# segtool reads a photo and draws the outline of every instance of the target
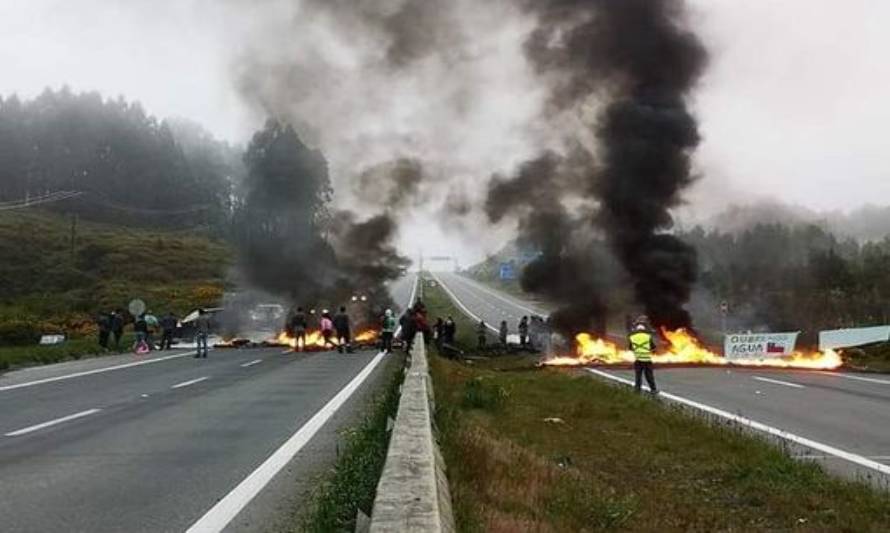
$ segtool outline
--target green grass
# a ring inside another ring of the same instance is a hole
[[[221,300],[225,284],[224,280],[233,254],[229,246],[202,235],[182,233],[160,233],[144,230],[78,221],[74,245],[72,249],[70,220],[65,216],[37,210],[23,210],[0,214],[0,346],[25,346],[35,344],[40,334],[65,333],[72,338],[91,336],[95,333],[94,315],[117,308],[125,308],[132,298],[142,298],[157,315],[170,310],[182,315],[198,306],[212,306]],[[65,347],[47,353],[43,348],[18,349],[4,359],[8,361],[40,362],[80,356],[88,343],[68,342]]]
[[[338,459],[324,480],[319,484],[306,513],[298,516],[293,531],[319,533],[354,532],[356,511],[360,510],[367,515],[371,515],[377,484],[384,466],[389,440],[387,418],[395,419],[399,401],[399,389],[403,376],[402,372],[395,372],[384,390],[372,401],[367,415],[357,426],[346,431],[344,445],[340,447]]]
[[[69,340],[59,345],[43,346],[38,345],[32,346],[24,346],[0,347],[0,371],[23,366],[38,364],[47,364],[80,359],[86,357],[100,355],[112,355],[128,351],[134,340],[133,335],[125,335],[121,342],[121,351],[109,350],[102,349],[94,337],[86,337]]]
[[[437,401],[436,415],[459,531],[484,531],[832,531],[866,532],[890,530],[890,495],[863,484],[834,478],[815,464],[795,461],[777,446],[733,426],[716,424],[617,387],[570,371],[551,369],[529,370],[525,357],[473,361],[473,365],[432,357],[431,366]],[[427,290],[425,301],[442,313],[456,312],[436,290]]]

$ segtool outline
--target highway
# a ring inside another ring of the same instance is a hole
[[[195,359],[186,350],[156,356],[147,361],[131,356],[96,359],[15,372],[0,377],[0,530],[7,532],[67,532],[248,531],[270,530],[285,522],[312,487],[312,481],[336,456],[337,431],[360,414],[364,400],[399,366],[396,358],[370,352],[342,355],[335,352],[296,354],[277,348],[212,350],[208,359]],[[413,277],[392,285],[393,297],[405,304],[411,295]]]
[[[685,405],[725,420],[730,420],[791,443],[790,450],[795,455],[820,462],[832,471],[852,477],[871,477],[885,484],[890,476],[890,376],[857,373],[725,368],[657,368],[656,381],[665,400]],[[533,306],[509,295],[457,275],[438,272],[434,275],[469,312],[486,320],[515,317],[518,312],[529,312]],[[626,385],[633,379],[632,371],[603,368],[578,370],[601,379]]]

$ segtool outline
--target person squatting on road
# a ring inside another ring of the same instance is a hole
[[[339,353],[352,353],[351,341],[350,320],[345,307],[341,306],[338,313],[333,320],[333,324],[336,331]]]
[[[388,354],[392,354],[392,346],[393,338],[396,328],[396,320],[393,315],[393,311],[390,309],[386,309],[384,316],[382,320],[381,337],[382,346],[381,347],[382,351]]]
[[[302,307],[298,307],[296,312],[292,318],[291,324],[293,335],[295,342],[294,351],[297,351],[305,346],[306,335],[306,331],[308,327],[308,319]]]
[[[657,387],[655,382],[652,361],[652,356],[656,348],[655,336],[648,326],[648,320],[644,317],[640,317],[636,321],[632,331],[628,335],[629,346],[634,355],[635,360],[634,364],[635,382],[634,387],[637,392],[641,392],[642,378],[643,374],[653,395],[658,393]]]
[[[209,349],[208,348],[208,339],[210,328],[210,320],[208,315],[205,310],[202,308],[198,310],[199,315],[195,321],[196,334],[195,338],[196,348],[195,358],[207,358]]]
[[[178,319],[172,312],[168,311],[160,320],[160,325],[162,332],[161,343],[160,350],[168,350],[172,349],[173,339],[174,333],[178,323]]]

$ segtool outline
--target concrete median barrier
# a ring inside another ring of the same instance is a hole
[[[410,365],[402,387],[401,398],[383,472],[377,487],[370,528],[370,532],[454,532],[454,521],[444,462],[434,436],[433,421],[434,400],[425,347],[422,336],[417,334]]]

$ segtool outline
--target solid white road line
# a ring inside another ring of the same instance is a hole
[[[412,289],[410,293],[408,301],[405,306],[405,310],[411,307],[414,303],[417,292],[417,286],[420,281],[420,277],[419,272],[414,278],[414,282],[412,285]],[[397,339],[401,337],[400,336],[402,327],[401,324],[398,324],[394,333],[393,337]]]
[[[890,385],[890,381],[886,380],[856,376],[846,374],[839,372],[819,372],[819,374],[833,376],[853,380],[872,383],[882,384],[886,385]]]
[[[689,406],[701,411],[735,422],[739,424],[827,454],[876,471],[886,475],[890,475],[890,466],[882,464],[859,455],[773,427],[711,406],[669,393],[661,392],[660,397]],[[597,369],[587,369],[587,371],[605,378],[628,385],[633,385],[632,381],[608,373]]]
[[[450,296],[453,301],[463,312],[477,323],[481,321],[479,317],[470,311],[457,297],[440,279],[434,272],[430,272],[431,276],[435,279],[440,287]],[[492,331],[499,334],[499,330],[490,324],[486,323],[486,326]]]
[[[235,488],[219,501],[188,529],[186,533],[214,533],[222,531],[237,515],[312,438],[318,431],[338,410],[362,384],[384,357],[385,353],[380,352],[358,374],[293,435],[255,470],[239,483]]]
[[[753,379],[760,381],[789,387],[802,389],[806,387],[799,384],[778,380],[756,376],[754,376]]]
[[[517,300],[501,295],[488,288],[483,286],[480,282],[463,277],[456,273],[454,277],[459,279],[464,283],[471,286],[476,289],[511,305],[533,315],[538,315],[546,318],[550,314],[540,310],[529,307],[521,303]]]
[[[209,379],[209,376],[199,378],[195,379],[184,382],[171,386],[171,389],[176,389],[192,385]]]
[[[192,355],[195,355],[194,351],[189,352],[129,363],[86,371],[60,376],[0,387],[0,392],[65,380],[80,377],[111,371],[116,370],[134,367],[166,361]]]
[[[6,437],[14,437],[26,434],[59,424],[94,414],[100,412],[102,409],[91,409],[77,413],[43,423],[31,426],[5,434]]]
[[[242,368],[246,368],[260,363],[264,360],[261,359],[257,359],[240,365]]]

